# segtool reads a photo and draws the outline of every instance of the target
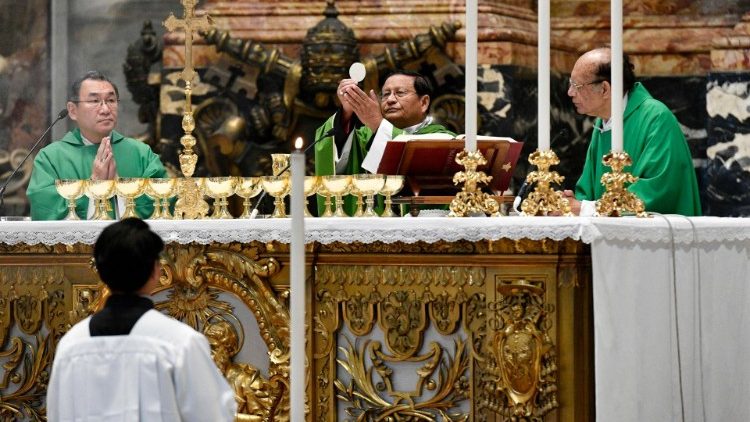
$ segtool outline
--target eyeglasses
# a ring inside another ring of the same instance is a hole
[[[582,88],[588,85],[598,84],[599,83],[604,82],[604,80],[596,80],[589,82],[581,84],[576,83],[571,79],[569,77],[568,82],[568,89],[573,88],[578,92],[580,92]]]
[[[94,108],[101,108],[106,104],[110,110],[117,110],[119,103],[119,99],[113,98],[106,99],[101,99],[81,100],[77,100],[71,101],[78,104],[84,104],[89,107]]]
[[[396,99],[401,99],[405,97],[410,94],[416,94],[416,91],[400,90],[390,92],[392,91],[385,91],[380,94],[380,98],[381,102],[386,101],[391,95],[395,95]]]

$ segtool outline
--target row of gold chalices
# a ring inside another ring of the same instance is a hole
[[[111,200],[115,195],[125,198],[125,210],[121,218],[135,217],[135,198],[144,194],[153,200],[154,210],[151,219],[171,219],[169,199],[178,195],[179,182],[177,178],[119,178],[114,180],[95,180],[65,179],[56,181],[56,188],[59,194],[68,201],[68,213],[65,220],[79,220],[75,211],[76,200],[85,195],[96,204],[93,220],[110,220]],[[349,176],[306,176],[304,180],[305,216],[311,216],[307,208],[307,197],[317,193],[325,197],[326,208],[323,217],[338,216],[346,216],[342,206],[344,195],[357,195],[359,207],[355,216],[377,216],[374,210],[374,195],[380,194],[385,196],[385,210],[382,216],[393,216],[391,209],[391,196],[402,189],[404,181],[403,176],[390,176],[367,174]],[[223,219],[233,218],[229,212],[227,198],[235,194],[243,199],[243,211],[239,218],[250,218],[251,200],[264,190],[275,199],[272,217],[279,218],[287,217],[284,199],[289,193],[291,188],[291,179],[286,175],[279,176],[247,177],[220,177],[194,178],[203,193],[214,199],[214,211],[210,218]],[[335,199],[335,211],[332,207]]]

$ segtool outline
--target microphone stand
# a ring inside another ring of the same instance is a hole
[[[20,169],[33,152],[35,151],[43,139],[56,123],[61,120],[67,117],[68,113],[67,109],[64,109],[58,113],[57,117],[44,132],[34,143],[29,151],[25,156],[18,166],[16,166],[10,176],[6,180],[4,184],[0,188],[0,212],[1,214],[4,207],[4,196],[7,188],[9,184]]]
[[[314,146],[322,140],[334,135],[335,132],[335,128],[332,128],[316,140],[309,145],[303,150],[303,154],[306,156],[307,152]],[[266,191],[264,190],[261,194],[254,207],[250,215],[250,219],[256,218],[258,213],[258,208],[263,199],[266,197]],[[289,163],[278,173],[278,177],[279,176],[286,172],[289,169],[290,165]]]

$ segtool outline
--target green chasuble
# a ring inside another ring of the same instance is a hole
[[[661,102],[653,98],[641,83],[636,83],[633,89],[629,92],[624,117],[624,149],[632,159],[633,165],[624,169],[640,179],[627,188],[643,200],[647,211],[669,214],[679,214],[687,216],[701,216],[701,207],[695,172],[690,151],[677,120],[670,110]],[[576,185],[576,198],[580,200],[597,200],[604,194],[604,187],[600,182],[602,175],[611,169],[602,164],[602,157],[611,151],[611,130],[602,132],[598,129],[603,126],[600,118],[595,121],[595,127],[581,176]]]
[[[78,128],[67,133],[61,140],[52,143],[39,151],[34,161],[33,169],[27,192],[31,208],[31,216],[33,220],[58,220],[64,218],[67,213],[67,202],[56,192],[55,179],[87,179],[91,177],[93,161],[99,148],[99,144],[85,145]],[[117,132],[112,132],[112,148],[119,177],[165,178],[167,173],[159,158],[148,145],[134,139],[125,137]],[[136,212],[142,218],[148,218],[153,210],[152,200],[143,195],[136,199]],[[80,219],[86,219],[89,201],[85,195],[77,200],[76,211]]]
[[[340,123],[336,113],[332,116],[317,130],[315,140],[321,139],[324,135],[330,134],[315,145],[315,174],[321,176],[339,174],[349,175],[369,173],[360,166],[367,154],[369,143],[375,134],[365,125],[354,130],[351,149],[345,171],[336,174],[333,143],[334,137],[331,132],[335,125]],[[440,124],[427,124],[411,134],[447,133],[455,136],[455,134]],[[344,198],[344,211],[351,216],[356,212],[356,198],[350,195]],[[324,208],[324,197],[318,194],[318,214],[322,215]],[[391,139],[405,132],[405,131],[394,126],[390,137]]]

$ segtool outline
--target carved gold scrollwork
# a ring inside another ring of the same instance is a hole
[[[324,289],[316,293],[316,306],[317,312],[314,318],[314,329],[316,337],[314,352],[314,358],[319,359],[328,356],[332,351],[335,344],[332,334],[338,331],[340,324],[338,308],[338,300],[332,295],[330,291]]]
[[[347,325],[354,335],[363,336],[369,333],[373,326],[374,322],[375,304],[369,299],[364,297],[359,293],[345,301],[343,308],[344,316],[344,321],[346,321]]]
[[[337,361],[351,378],[347,385],[338,378],[335,383],[339,399],[348,402],[347,413],[358,420],[379,421],[413,421],[424,420],[465,421],[469,416],[458,409],[458,404],[467,398],[469,393],[468,371],[469,360],[464,341],[456,339],[452,357],[436,343],[431,343],[429,352],[424,355],[410,357],[409,362],[422,362],[423,364],[417,371],[418,378],[412,391],[398,391],[394,389],[393,377],[399,372],[395,367],[404,360],[401,356],[389,355],[382,351],[382,343],[375,341],[367,341],[360,347],[349,342],[348,347],[340,347],[342,358]]]
[[[157,303],[155,308],[160,309],[205,333],[211,343],[214,360],[225,375],[235,391],[238,404],[237,421],[288,421],[289,405],[288,399],[289,361],[289,313],[281,294],[275,292],[267,279],[280,271],[279,263],[273,258],[260,258],[256,248],[244,248],[237,245],[216,247],[168,245],[166,259],[162,259],[163,273],[161,279],[162,286],[171,288],[168,301]],[[228,292],[237,296],[255,316],[261,336],[267,346],[270,363],[268,378],[264,377],[254,365],[232,361],[242,347],[244,329],[233,313],[233,306],[219,297],[222,292]]]
[[[407,358],[417,352],[421,346],[423,333],[426,325],[425,305],[422,298],[418,298],[414,292],[402,290],[390,293],[384,301],[378,304],[379,314],[379,325],[385,334],[386,344],[391,351],[403,358]]]
[[[547,333],[552,322],[546,319],[553,309],[544,304],[544,288],[524,280],[519,280],[513,283],[501,284],[497,289],[501,299],[492,308],[497,326],[496,333],[490,341],[489,354],[483,386],[487,395],[486,403],[489,408],[505,417],[515,420],[519,418],[540,418],[558,406],[556,395],[557,371],[555,349]]]
[[[458,295],[450,295],[445,291],[433,298],[429,302],[429,311],[430,319],[440,334],[445,335],[450,335],[454,333],[458,325],[461,314],[461,306],[467,299],[463,290],[459,290]]]

